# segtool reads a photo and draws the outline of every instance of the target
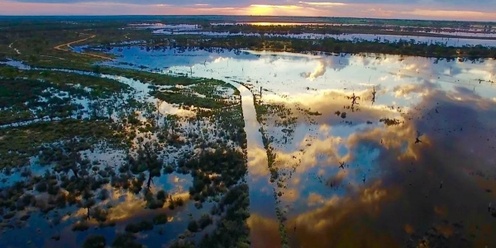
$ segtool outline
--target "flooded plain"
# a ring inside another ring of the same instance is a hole
[[[113,120],[134,136],[131,152],[100,143],[78,153],[85,160],[91,161],[94,177],[103,180],[94,193],[98,200],[90,205],[92,216],[105,211],[105,221],[90,217],[89,200],[83,198],[79,204],[52,209],[58,198],[38,190],[39,182],[28,184],[27,193],[36,194],[37,208],[27,207],[12,216],[12,210],[2,217],[0,243],[16,247],[76,246],[84,241],[90,231],[112,241],[119,233],[132,231],[133,223],[161,214],[157,227],[146,226],[135,238],[147,247],[178,245],[175,241],[199,243],[203,237],[219,235],[220,226],[234,225],[219,208],[233,188],[242,196],[246,185],[249,199],[249,210],[225,208],[225,212],[242,215],[249,211],[247,222],[251,247],[323,247],[376,245],[380,247],[496,247],[496,156],[496,60],[465,61],[376,54],[336,55],[280,53],[242,50],[179,48],[151,49],[131,44],[107,50],[117,58],[99,65],[140,70],[154,73],[224,81],[230,86],[214,81],[212,93],[193,91],[198,85],[159,85],[115,75],[67,70],[54,71],[112,79],[130,88],[105,102],[82,98],[74,103],[81,104],[79,118],[87,119],[94,115]],[[169,166],[155,176],[146,196],[133,192],[133,184],[122,189],[120,178],[145,185],[153,170],[143,170],[138,174],[126,167],[143,143],[159,141],[164,133],[168,142],[159,157]],[[244,148],[239,143],[241,132],[234,123],[244,120],[247,171],[241,166],[219,170],[190,169],[184,159],[220,149],[241,154]],[[160,93],[170,93],[175,91],[187,93],[197,99],[209,99],[209,93],[228,104],[222,109],[231,115],[201,116],[209,110],[200,106],[187,106],[159,99]],[[40,164],[40,155],[30,158],[30,176],[62,183],[68,179]],[[0,188],[8,189],[1,193],[8,196],[26,177],[25,168],[0,173]],[[189,231],[191,223],[201,219],[210,211],[209,223],[198,231]],[[132,121],[140,123],[134,131],[120,111],[137,114]],[[213,187],[195,193],[199,180],[212,181]],[[16,61],[2,62],[23,71],[36,70]],[[17,123],[0,129],[25,126],[31,123]],[[236,174],[233,178],[220,178],[227,171]],[[158,199],[162,189],[167,192],[166,199]],[[16,238],[28,234],[36,234],[27,239]],[[149,207],[158,202],[158,210]],[[92,106],[101,104],[97,112]],[[242,117],[235,114],[242,109]],[[77,119],[76,113],[68,118]],[[137,102],[129,106],[130,99]]]
[[[248,141],[248,183],[250,194],[251,215],[248,221],[253,245],[304,247],[327,247],[343,245],[360,246],[364,244],[379,244],[383,247],[408,246],[490,247],[496,245],[496,239],[493,234],[496,229],[496,126],[496,60],[472,62],[439,60],[428,58],[373,54],[353,55],[319,55],[223,50],[207,51],[196,49],[180,50],[174,49],[148,50],[138,47],[112,49],[117,59],[107,65],[145,68],[160,73],[219,79],[250,90],[254,97],[253,102],[249,92],[242,93],[243,110]]]
[[[289,32],[285,33],[277,32],[273,33],[264,31],[228,31],[216,30],[212,31],[204,28],[199,25],[187,25],[183,24],[177,25],[169,25],[158,23],[154,24],[143,24],[130,26],[133,27],[147,28],[153,30],[153,33],[159,35],[199,35],[209,37],[256,37],[273,38],[308,39],[312,40],[333,39],[342,41],[363,42],[394,43],[402,41],[411,42],[417,44],[434,44],[438,45],[459,47],[466,46],[475,46],[496,47],[496,34],[493,32],[487,32],[480,29],[440,29],[435,32],[431,31],[420,30],[416,35],[412,34],[394,34],[398,27],[394,26],[389,27],[383,26],[383,31],[391,32],[391,34],[377,33],[343,33],[339,34],[329,33],[315,33],[304,31]],[[256,26],[279,27],[310,27],[314,26],[327,27],[337,26],[342,27],[347,25],[323,23],[285,23],[263,22],[256,22],[252,23],[212,23],[211,25],[215,27],[236,26]],[[376,27],[369,25],[349,25],[352,27],[366,27],[370,26],[370,30]],[[409,27],[400,27],[407,29]]]
[[[234,188],[243,194],[242,181],[246,167],[242,161],[229,169],[230,174],[217,167],[212,171],[206,168],[191,173],[191,157],[211,156],[217,151],[216,157],[231,156],[228,163],[236,163],[243,155],[236,121],[242,121],[239,103],[234,87],[210,81],[190,81],[188,86],[182,85],[181,89],[190,90],[200,99],[216,98],[218,103],[226,101],[222,114],[212,114],[213,110],[170,103],[160,100],[150,91],[165,92],[171,87],[166,85],[154,85],[122,76],[75,70],[35,68],[18,61],[8,60],[0,64],[16,69],[20,72],[55,73],[69,73],[113,80],[129,87],[124,92],[114,92],[110,98],[87,99],[83,98],[73,103],[79,105],[74,112],[63,118],[44,117],[28,121],[21,121],[0,126],[1,138],[8,139],[10,133],[15,131],[32,133],[30,128],[60,120],[62,126],[69,125],[77,120],[86,121],[92,118],[109,119],[115,128],[130,139],[130,147],[116,146],[104,138],[94,144],[85,144],[81,129],[71,141],[62,140],[54,143],[44,140],[41,150],[34,152],[24,166],[3,169],[0,175],[1,214],[0,225],[0,247],[77,247],[96,234],[109,242],[114,240],[113,246],[121,247],[117,241],[132,246],[135,240],[152,248],[154,244],[173,245],[177,242],[200,242],[205,234],[211,234],[215,229],[212,221],[222,221],[230,215],[223,212],[227,208],[219,201]],[[154,171],[146,168],[142,156],[143,149],[155,149],[156,157],[147,157],[164,167]],[[77,162],[70,170],[60,168],[69,150]],[[73,92],[58,92],[54,89],[55,97],[74,98]],[[196,83],[208,88],[213,92],[204,91],[204,96],[187,87],[199,89]],[[204,185],[205,190],[195,193],[197,185]],[[18,236],[29,236],[19,240]],[[198,223],[199,227],[189,227]],[[82,197],[80,191],[86,192]],[[235,183],[238,187],[231,187]]]

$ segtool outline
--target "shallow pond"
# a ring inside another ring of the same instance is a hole
[[[137,67],[144,66],[157,72],[213,78],[246,85],[254,93],[256,102],[270,109],[259,117],[262,123],[254,122],[257,118],[248,92],[242,100],[248,141],[250,199],[252,207],[250,220],[252,244],[268,244],[272,247],[280,244],[279,239],[291,246],[328,247],[345,243],[355,246],[365,243],[380,243],[386,246],[417,246],[422,244],[456,246],[495,246],[496,240],[493,234],[496,229],[496,160],[494,156],[496,149],[496,61],[462,62],[375,54],[330,56],[246,51],[241,54],[227,51],[211,52],[194,50],[182,51],[173,50],[147,51],[138,47],[112,50],[118,57],[111,65],[131,64]],[[264,145],[270,148],[274,156],[269,165]],[[271,181],[273,169],[278,175]],[[272,196],[276,202],[267,201]]]

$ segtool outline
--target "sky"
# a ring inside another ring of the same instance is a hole
[[[317,16],[387,18],[422,19],[496,21],[496,0],[359,0],[337,0],[333,2],[322,0],[236,0],[152,0],[148,1],[138,0],[106,0],[102,1],[92,0],[0,0],[0,15],[265,15],[288,16]]]

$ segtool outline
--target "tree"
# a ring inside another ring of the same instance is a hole
[[[136,158],[129,156],[129,164],[130,162],[132,172],[136,174],[142,172],[146,170],[149,174],[146,186],[148,190],[151,186],[152,181],[153,183],[153,177],[161,176],[161,169],[163,162],[158,156],[160,145],[149,142],[144,144],[138,149],[137,153]]]
[[[103,248],[106,246],[106,242],[105,237],[100,235],[95,235],[97,236],[89,236],[85,241],[83,245],[83,248]]]
[[[87,219],[90,219],[90,208],[95,205],[96,202],[95,201],[93,198],[94,194],[89,189],[85,189],[85,190],[82,195],[84,201],[83,203],[83,207],[86,208],[87,208]]]
[[[198,223],[194,220],[193,220],[189,222],[188,227],[187,227],[189,231],[193,232],[197,232],[199,229]]]
[[[92,68],[93,73],[98,74],[102,73],[101,72],[101,67],[98,65],[94,65]]]

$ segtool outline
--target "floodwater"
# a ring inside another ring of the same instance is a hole
[[[410,41],[414,40],[416,44],[438,44],[446,46],[462,47],[463,46],[473,46],[480,45],[488,47],[496,47],[496,37],[489,37],[490,39],[479,39],[482,38],[488,38],[488,37],[477,35],[467,34],[469,38],[439,37],[420,36],[408,35],[369,34],[330,34],[308,33],[293,34],[251,33],[241,33],[201,31],[194,31],[186,30],[179,32],[168,29],[160,29],[152,32],[156,34],[171,35],[198,35],[218,37],[243,36],[247,36],[275,38],[307,39],[314,40],[333,38],[338,40],[358,42],[368,41],[369,42],[392,43],[403,41]],[[445,35],[451,35],[446,33]]]
[[[478,26],[459,28],[434,28],[434,30],[430,29],[426,30],[427,29],[422,30],[422,29],[415,31],[417,32],[429,35],[434,35],[438,34],[452,36],[480,37],[496,38],[495,36],[495,32],[487,29],[488,28],[482,25]],[[311,23],[299,22],[233,22],[229,23],[211,23],[212,26],[238,26],[242,25],[255,26],[316,26],[339,27],[365,27],[376,28],[378,24],[349,24],[335,23],[315,22]],[[383,30],[394,31],[398,28],[403,29],[401,30],[412,28],[411,26],[381,25]],[[164,28],[160,25],[149,24],[149,28],[158,29]],[[199,27],[192,27],[197,29]]]
[[[444,30],[437,32],[421,32],[422,35],[407,35],[385,34],[371,34],[349,33],[339,34],[305,33],[289,33],[285,34],[275,33],[249,32],[223,32],[215,31],[215,32],[204,30],[197,25],[163,25],[151,24],[144,27],[152,29],[154,34],[161,35],[197,35],[217,37],[245,36],[250,37],[284,38],[318,40],[331,38],[344,41],[362,42],[364,41],[386,43],[393,43],[401,41],[413,41],[417,44],[434,44],[457,47],[482,45],[488,47],[496,47],[496,37],[494,33],[485,33],[478,30]],[[256,23],[213,23],[214,26],[231,25],[243,25],[266,26],[273,25],[277,26],[298,25],[304,25],[308,26],[315,25],[326,25],[328,24],[292,23],[273,23],[260,22]],[[394,32],[394,29],[389,30]],[[447,37],[438,36],[443,35]]]
[[[234,36],[249,36],[280,37],[302,39],[319,39],[332,38],[340,40],[355,41],[375,41],[387,43],[402,40],[409,41],[413,39],[418,43],[437,44],[443,44],[447,46],[471,46],[480,45],[492,47],[496,45],[496,33],[488,31],[484,28],[480,27],[474,27],[458,29],[448,28],[441,28],[434,31],[418,31],[421,36],[411,35],[365,34],[352,33],[335,35],[331,34],[301,33],[276,34],[266,33],[250,33],[212,32],[203,30],[200,25],[183,24],[171,25],[159,23],[143,23],[141,24],[131,25],[131,27],[152,29],[154,34],[163,34],[188,35],[195,34],[200,35],[221,37]],[[341,27],[346,26],[374,27],[374,25],[368,24],[344,24],[322,23],[267,22],[241,22],[239,23],[211,23],[212,26],[237,26],[241,25],[254,26],[335,26]],[[383,26],[383,30],[392,32],[396,31],[397,26]],[[399,28],[409,28],[406,25]],[[440,35],[448,36],[446,37],[436,37]]]
[[[155,194],[160,190],[164,190],[174,199],[182,199],[185,203],[172,209],[168,208],[170,204],[166,203],[163,208],[156,211],[146,208],[147,201],[141,197],[127,190],[112,187],[110,184],[105,184],[100,188],[95,190],[95,194],[101,194],[104,190],[109,197],[104,200],[98,200],[95,206],[108,212],[107,222],[115,225],[109,228],[102,226],[95,220],[91,219],[85,223],[90,227],[88,232],[72,231],[72,226],[86,216],[87,210],[81,206],[70,206],[43,213],[33,208],[15,212],[17,216],[30,216],[26,221],[4,218],[0,219],[0,247],[79,247],[89,235],[104,235],[109,245],[118,233],[122,233],[128,224],[151,218],[159,214],[167,214],[168,218],[167,224],[158,226],[151,230],[141,232],[137,239],[139,243],[147,244],[150,248],[154,244],[160,244],[167,245],[182,236],[197,241],[201,239],[204,233],[212,232],[212,225],[204,230],[197,233],[184,233],[190,220],[198,219],[215,205],[212,201],[204,202],[200,208],[193,201],[189,200],[189,189],[192,185],[193,178],[189,175],[174,172],[155,177],[150,191]],[[176,135],[185,136],[185,132],[199,134],[201,130],[208,128],[214,124],[203,120],[198,123],[190,123],[180,118],[196,113],[175,105],[159,101],[150,94],[150,84],[120,76],[62,69],[52,69],[50,70],[85,75],[89,75],[112,79],[131,87],[131,91],[118,95],[121,99],[110,99],[108,103],[109,111],[114,111],[111,118],[118,119],[118,115],[114,108],[125,108],[124,102],[131,98],[143,104],[157,104],[159,113],[164,116],[169,115],[174,115],[178,117]],[[125,151],[108,148],[106,144],[102,143],[91,148],[80,152],[81,156],[94,162],[103,170],[110,168],[117,173],[119,167],[125,163],[127,155]],[[53,172],[49,167],[40,165],[38,157],[34,155],[30,162],[30,166],[0,172],[0,189],[8,189],[15,186],[17,182],[29,181],[29,175],[42,176],[47,172]],[[194,146],[176,148],[167,147],[167,153],[163,159],[167,164],[174,164],[176,159],[194,152]],[[10,60],[0,63],[22,70],[46,70],[28,66],[19,61]],[[38,193],[33,189],[28,188],[25,192],[35,194],[38,202],[53,201],[53,197],[45,193]],[[2,128],[26,126],[36,122],[48,121],[47,117],[30,121],[21,122],[0,126]],[[208,133],[203,136],[207,139],[216,140],[220,138],[214,134]],[[78,99],[79,103],[89,106],[88,99]],[[143,137],[140,136],[146,141],[157,137]],[[77,116],[71,116],[74,120]],[[18,239],[22,236],[26,239]],[[91,110],[82,109],[87,112]],[[130,111],[135,109],[126,109]]]
[[[335,56],[245,51],[178,49],[149,50],[132,46],[116,48],[111,51],[118,58],[106,65],[148,69],[153,72],[219,79],[232,84],[240,90],[247,137],[248,174],[246,178],[249,188],[251,217],[247,220],[253,247],[276,247],[286,244],[292,247],[378,246],[387,247],[445,246],[450,247],[496,247],[496,164],[496,61],[450,61],[425,58],[372,54]],[[87,213],[84,208],[71,207],[43,215],[27,210],[32,218],[18,228],[1,230],[0,243],[18,247],[78,246],[88,233],[71,231],[71,225]],[[90,232],[104,235],[110,241],[129,224],[157,213],[144,209],[145,201],[132,194],[106,186],[110,194],[109,200],[98,204],[114,206],[108,218],[116,222],[116,228],[99,228],[97,223],[91,223]],[[200,216],[211,207],[208,202],[199,211],[190,200],[184,206],[166,213],[172,218],[166,225],[142,233],[137,241],[146,244],[168,244],[185,230],[189,220]],[[187,199],[192,180],[191,176],[174,173],[156,178],[152,191],[165,189],[176,197]],[[156,99],[149,97],[149,84],[111,75],[103,75],[129,85],[134,91],[127,96],[142,102],[155,103]],[[103,149],[84,153],[103,165],[122,162],[126,154]],[[0,177],[0,188],[22,180],[20,170]],[[186,111],[167,103],[160,103],[160,114],[177,113]],[[255,103],[271,106],[268,114],[257,117]],[[11,60],[8,64],[24,70],[33,69]],[[33,166],[35,176],[45,174],[44,168]],[[266,146],[272,151],[275,159],[268,159]],[[33,234],[27,239],[18,239],[27,232]],[[176,153],[192,153],[190,148]],[[201,238],[202,234],[198,234],[191,239]]]
[[[250,87],[256,101],[273,106],[271,114],[263,116],[261,124],[253,123],[255,117],[250,95],[243,90],[243,110],[248,138],[249,182],[252,209],[249,223],[253,243],[277,246],[282,242],[292,247],[378,246],[382,247],[419,246],[475,247],[496,246],[496,130],[496,60],[487,60],[474,62],[450,61],[427,58],[369,54],[328,56],[284,53],[219,51],[177,50],[147,51],[138,47],[113,49],[118,57],[113,65],[144,66],[155,72],[177,74],[220,79],[229,82],[238,82]],[[278,173],[277,179],[271,183],[266,154],[259,135],[265,135],[275,156],[272,166]],[[271,195],[275,202],[265,201]],[[272,207],[279,213],[274,216]],[[258,130],[263,127],[263,134]]]

